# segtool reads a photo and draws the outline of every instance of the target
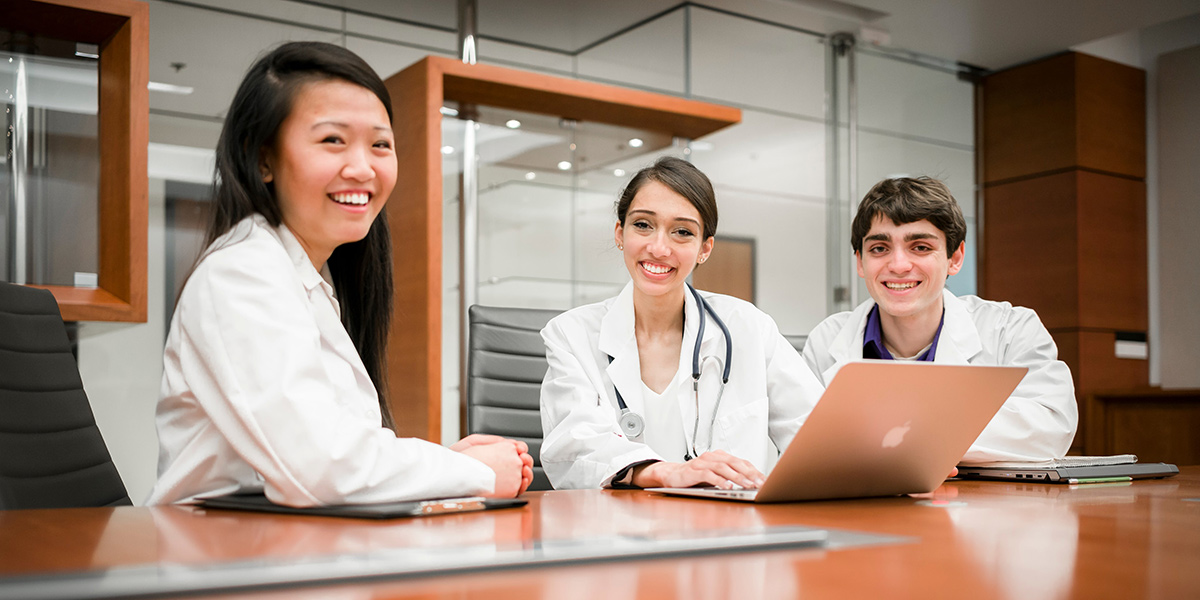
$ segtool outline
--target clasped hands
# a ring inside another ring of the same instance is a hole
[[[495,472],[495,485],[492,493],[486,496],[497,498],[510,498],[518,496],[526,490],[532,481],[533,475],[533,459],[525,442],[510,439],[495,435],[481,434],[472,434],[450,446],[450,449],[464,454],[482,462]]]

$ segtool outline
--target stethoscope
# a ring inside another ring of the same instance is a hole
[[[710,428],[715,424],[716,413],[730,375],[732,356],[732,338],[729,330],[710,304],[708,304],[690,284],[685,284],[697,303],[699,316],[697,333],[692,358],[692,370],[693,388],[696,406],[696,415],[690,451],[685,457],[687,461],[699,455],[695,447],[700,417],[698,386],[701,374],[700,350],[706,323],[706,311],[724,333],[726,354],[721,383],[714,408]],[[635,438],[644,433],[645,425],[643,417],[629,409],[619,391],[614,384],[614,390],[621,415],[618,420],[618,424],[628,437]],[[609,355],[609,364],[613,362],[613,357]]]

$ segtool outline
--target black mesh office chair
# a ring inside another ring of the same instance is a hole
[[[526,442],[535,460],[534,479],[529,490],[548,490],[552,488],[540,464],[540,448],[543,436],[540,418],[540,387],[547,368],[544,344],[539,333],[548,321],[561,311],[550,310],[488,307],[475,305],[469,308],[469,324],[470,330],[468,404],[466,432],[501,435]]]
[[[0,282],[0,509],[50,508],[129,505],[130,500],[97,426],[74,359],[56,301],[49,291]]]

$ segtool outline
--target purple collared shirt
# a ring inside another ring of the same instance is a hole
[[[875,359],[894,360],[894,358],[884,345],[879,305],[875,305],[869,313],[864,334],[863,359]],[[928,350],[918,357],[917,361],[934,362],[937,347],[944,320],[944,311],[933,340]]]

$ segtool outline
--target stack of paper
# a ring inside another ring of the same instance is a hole
[[[1132,454],[1122,454],[1109,456],[1070,456],[1040,461],[1031,461],[1027,462],[1017,461],[988,462],[980,461],[962,462],[960,466],[1020,469],[1043,469],[1075,467],[1131,464],[1137,462],[1137,456]]]

